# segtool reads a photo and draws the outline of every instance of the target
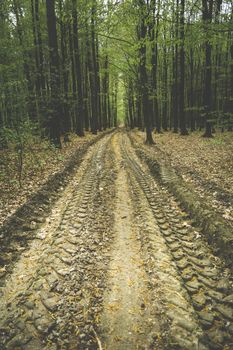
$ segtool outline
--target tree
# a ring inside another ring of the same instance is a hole
[[[90,130],[94,133],[117,124],[117,116],[122,124],[125,115],[131,127],[136,127],[146,131],[146,142],[153,142],[152,132],[155,127],[158,133],[171,128],[176,132],[180,129],[181,134],[186,134],[188,129],[205,128],[205,135],[210,137],[212,125],[218,126],[226,130],[232,130],[233,110],[233,69],[232,4],[230,0],[222,1],[205,0],[194,2],[182,0],[128,0],[117,2],[113,0],[104,1],[94,0],[79,1],[75,0],[40,1],[36,0],[2,0],[0,6],[0,129],[5,127],[14,128],[17,124],[29,120],[38,125],[38,131],[42,137],[48,136],[54,144],[60,146],[59,138],[62,134],[67,138],[71,131],[83,137],[84,130]]]
[[[60,31],[60,47],[61,57],[60,61],[61,69],[61,94],[63,103],[62,118],[62,131],[64,134],[64,139],[69,140],[68,134],[71,130],[71,110],[69,92],[69,84],[70,80],[69,73],[69,54],[68,50],[69,36],[69,25],[67,17],[62,14],[65,12],[67,6],[67,2],[63,2],[62,0],[59,0],[59,9]]]
[[[152,135],[152,120],[151,111],[149,108],[149,96],[148,81],[146,65],[146,49],[147,27],[146,22],[148,18],[147,8],[144,0],[138,0],[139,14],[137,32],[138,30],[138,37],[140,46],[139,47],[139,80],[141,100],[142,106],[142,110],[143,118],[146,130],[146,143],[150,144],[154,143]]]
[[[151,94],[149,102],[150,106],[150,112],[152,115],[152,121],[154,125],[156,125],[157,132],[160,133],[161,131],[161,119],[158,112],[157,84],[157,80],[158,46],[159,24],[159,17],[161,0],[158,0],[157,5],[157,13],[155,16],[156,8],[156,4],[155,0],[151,0],[148,4],[149,18],[149,25],[148,32],[150,44],[151,52],[151,56],[150,60],[151,62],[151,72],[150,83],[151,81],[150,88]]]
[[[173,131],[174,133],[178,133],[178,124],[179,104],[179,95],[178,74],[178,27],[179,19],[178,14],[179,4],[179,0],[176,0],[176,13],[175,10],[175,5],[173,8],[175,20],[174,41],[175,43],[173,47],[173,107],[172,111],[173,115],[173,127],[174,127]]]
[[[212,76],[211,59],[211,51],[212,49],[209,34],[210,26],[212,21],[213,5],[213,0],[202,0],[202,13],[203,23],[205,34],[205,78],[203,92],[203,101],[205,117],[205,130],[204,137],[212,137],[212,130],[211,123],[209,120],[211,111],[212,103],[212,91],[211,80]]]
[[[79,45],[78,30],[78,25],[77,4],[77,0],[72,0],[72,9],[73,31],[73,47],[74,53],[75,71],[73,71],[74,77],[73,75],[74,84],[76,84],[77,88],[77,93],[75,96],[76,100],[75,103],[76,109],[75,107],[76,113],[76,132],[78,136],[84,136],[83,125],[83,114],[84,110],[83,105],[83,96],[82,77],[82,73],[80,55]]]
[[[60,105],[60,88],[59,65],[59,60],[57,38],[56,18],[55,11],[55,0],[46,0],[47,19],[48,35],[49,48],[50,66],[50,105],[49,118],[48,122],[51,142],[57,147],[61,147],[61,142],[60,138],[61,134]]]
[[[180,39],[181,43],[180,44],[180,102],[180,112],[179,110],[180,118],[180,131],[181,135],[188,135],[188,132],[186,128],[186,122],[184,106],[185,102],[185,51],[185,47],[184,26],[184,16],[185,4],[185,0],[181,0],[180,9]]]

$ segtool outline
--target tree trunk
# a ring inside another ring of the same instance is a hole
[[[185,0],[181,0],[180,21],[180,38],[181,42],[180,53],[180,104],[180,109],[179,113],[180,117],[180,131],[181,135],[188,135],[188,132],[186,128],[186,120],[184,107],[185,101],[185,49],[184,44],[185,46],[184,29],[184,18],[185,4]]]
[[[96,6],[96,0],[92,0],[91,17],[91,47],[92,67],[92,78],[93,80],[92,85],[93,83],[92,89],[93,103],[92,116],[91,131],[93,134],[97,134],[98,123],[99,117],[99,102],[98,97],[99,99],[98,92],[98,82],[97,61],[96,48],[95,27]]]
[[[96,127],[100,132],[102,129],[102,122],[101,103],[101,90],[100,75],[99,50],[98,38],[98,34],[96,30],[96,36],[95,34],[96,40],[96,71],[97,89],[97,101],[98,115]]]
[[[74,48],[73,33],[71,24],[68,24],[69,32],[69,54],[71,62],[71,66],[72,84],[72,109],[70,110],[73,110],[71,121],[72,123],[72,130],[74,130],[76,129],[77,119],[77,95],[76,78],[75,65]]]
[[[145,39],[146,41],[147,28],[146,24],[147,16],[147,11],[144,0],[138,0],[139,8],[140,12],[139,16],[138,35],[140,41],[139,56],[140,63],[139,64],[139,84],[141,92],[142,110],[143,117],[144,123],[146,130],[146,144],[153,144],[154,142],[152,135],[152,121],[150,111],[148,110],[149,102],[148,80],[147,76],[146,63],[146,44]]]
[[[211,49],[212,51],[211,43],[209,39],[209,33],[208,28],[212,22],[213,0],[202,0],[203,14],[203,21],[205,32],[206,37],[205,42],[205,76],[203,96],[203,101],[205,116],[205,132],[203,136],[204,137],[209,137],[207,138],[213,137],[212,132],[212,128],[211,123],[209,120],[210,115],[212,107],[212,88],[211,84],[212,72],[211,63],[212,65],[211,58]]]
[[[76,119],[76,134],[81,137],[84,136],[83,123],[83,104],[82,77],[82,73],[80,55],[79,47],[78,28],[77,2],[77,0],[72,0],[72,8],[73,30],[73,45],[74,51],[75,69],[76,77],[77,95],[77,99],[76,104],[77,102],[76,114],[77,112]]]
[[[163,114],[162,121],[162,126],[164,131],[167,131],[168,129],[168,119],[167,115],[168,107],[167,109],[168,101],[168,83],[167,85],[168,77],[168,70],[167,53],[166,46],[164,46],[164,101],[162,111],[162,116]]]
[[[86,45],[85,50],[85,54],[84,73],[84,77],[83,82],[84,86],[83,89],[84,107],[84,118],[85,130],[88,131],[90,126],[90,118],[89,99],[89,76],[89,72],[88,59],[88,55],[89,53]]]
[[[190,112],[190,125],[191,131],[195,131],[195,117],[193,109],[194,105],[194,61],[193,52],[193,48],[191,48],[190,51],[190,105],[192,110]]]
[[[92,134],[96,134],[97,132],[96,120],[97,106],[97,99],[96,82],[95,77],[96,79],[95,73],[95,69],[93,59],[94,58],[93,54],[92,47],[90,47],[90,42],[88,30],[87,28],[86,43],[87,53],[88,57],[87,58],[89,74],[90,88],[91,111],[90,125]]]
[[[27,101],[29,118],[32,120],[37,121],[36,104],[34,86],[30,72],[27,54],[24,52],[27,50],[23,50],[23,68],[25,77],[27,81]],[[16,21],[16,28],[19,41],[21,48],[23,49],[25,48],[23,31],[22,22],[22,9],[21,9],[17,0],[13,0],[13,11],[15,15]]]
[[[104,129],[106,129],[108,116],[108,105],[107,107],[108,101],[107,103],[108,99],[108,57],[106,54],[105,57],[103,67],[103,72],[102,91],[102,111],[103,125]]]
[[[63,101],[62,126],[62,130],[65,135],[66,141],[68,137],[68,133],[71,131],[71,123],[69,105],[69,72],[68,67],[67,46],[67,39],[68,25],[62,17],[62,16],[64,9],[62,5],[62,0],[59,0],[59,9],[60,21],[61,51],[61,68],[62,78],[63,92],[62,90]]]
[[[152,0],[148,9],[150,18],[149,23],[149,28],[148,32],[149,36],[149,40],[151,45],[151,76],[150,87],[151,95],[149,101],[149,113],[151,114],[152,126],[156,126],[157,133],[161,133],[161,118],[159,112],[158,105],[157,82],[157,77],[158,55],[158,44],[159,26],[159,22],[160,6],[161,2],[158,0],[157,5],[157,13],[155,17],[156,6],[155,1],[156,0]]]
[[[230,62],[230,90],[231,88],[230,95],[231,97],[229,105],[229,113],[232,115],[229,121],[228,130],[228,131],[232,131],[233,129],[233,33],[231,30],[230,52],[230,57],[231,61]],[[231,21],[233,21],[233,5],[232,3],[231,16]]]
[[[173,94],[173,123],[174,123],[173,127],[174,127],[173,131],[174,133],[178,133],[178,120],[179,106],[178,101],[179,103],[178,84],[178,46],[177,42],[178,38],[178,14],[179,4],[179,0],[177,0],[176,7],[176,18],[175,37],[175,42],[176,40],[174,56],[173,71],[174,75]]]
[[[50,64],[50,94],[51,92],[50,101],[50,109],[49,122],[50,138],[52,143],[57,147],[61,147],[60,134],[61,136],[60,121],[60,90],[59,67],[59,58],[58,53],[57,34],[56,24],[55,5],[55,0],[46,0],[47,19],[48,37],[49,44]]]

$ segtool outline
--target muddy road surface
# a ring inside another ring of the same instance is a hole
[[[233,349],[233,294],[231,274],[220,259],[213,255],[212,251],[197,228],[193,226],[186,213],[181,210],[177,201],[151,174],[146,164],[137,156],[126,132],[118,131],[104,137],[89,148],[80,166],[44,223],[37,229],[35,237],[23,252],[0,288],[0,350],[54,350],[103,349],[108,350],[185,349],[189,350],[220,349],[228,350]]]

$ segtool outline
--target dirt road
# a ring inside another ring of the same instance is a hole
[[[0,290],[0,349],[44,350],[69,349],[98,349],[119,350],[148,349],[226,349],[233,349],[233,291],[229,272],[218,258],[214,256],[198,229],[192,226],[186,215],[180,208],[175,198],[155,181],[146,165],[137,156],[125,131],[119,131],[106,136],[90,147],[80,167],[64,191],[63,195],[56,203],[52,212],[36,232],[36,237],[22,254]]]

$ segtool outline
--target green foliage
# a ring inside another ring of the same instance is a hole
[[[26,121],[20,122],[17,124],[12,128],[7,127],[3,127],[0,131],[0,144],[4,145],[8,147],[18,149],[27,147],[35,143],[36,140],[38,140],[39,134],[39,130],[38,123],[36,123],[28,120]]]
[[[64,156],[59,154],[58,156],[57,154],[57,158],[59,161],[63,161],[64,160]]]
[[[209,140],[211,144],[212,143],[213,145],[224,146],[225,144],[225,140],[224,142],[223,138],[219,137],[215,137]]]
[[[40,136],[38,132],[38,124],[31,121],[24,121],[16,124],[14,128],[10,128],[4,127],[0,130],[0,144],[2,148],[8,148],[12,155],[11,155],[15,160],[16,170],[18,174],[17,178],[20,188],[22,185],[22,180],[24,164],[24,161],[26,153],[31,154],[31,161],[35,163],[35,160],[40,168],[40,164],[38,161],[36,154],[33,150],[33,146],[40,141]],[[10,184],[16,184],[16,179],[9,178]]]
[[[90,77],[94,73],[86,66],[88,59],[93,60],[92,30],[93,31],[95,48],[98,53],[98,61],[89,63],[93,66],[99,64],[98,77],[100,81],[100,89],[98,93],[102,102],[106,93],[102,91],[104,77],[108,75],[108,94],[110,108],[113,104],[114,98],[118,98],[113,114],[117,109],[120,122],[125,118],[127,104],[124,99],[129,100],[129,85],[131,85],[135,111],[140,95],[140,88],[138,71],[140,64],[140,48],[146,46],[146,66],[150,91],[149,101],[158,103],[159,120],[162,118],[164,109],[171,126],[174,121],[173,101],[176,69],[175,58],[179,53],[182,43],[180,36],[180,11],[175,0],[155,1],[155,9],[152,1],[143,2],[132,0],[117,1],[113,0],[104,1],[82,0],[77,2],[79,47],[83,78],[83,85],[87,91],[83,99],[90,113],[91,107]],[[51,105],[51,71],[45,1],[39,1],[38,22],[34,23],[32,8],[35,1],[17,1],[16,9],[11,1],[0,1],[0,120],[1,138],[0,145],[26,143],[34,134],[26,124],[22,126],[28,119],[36,122],[41,135],[46,127],[46,135],[51,136],[51,116],[53,112]],[[185,54],[185,110],[188,116],[195,114],[195,123],[206,117],[202,112],[205,75],[205,44],[207,40],[212,50],[211,75],[211,89],[214,93],[210,110],[216,112],[209,118],[219,125],[232,122],[232,107],[229,102],[233,94],[231,77],[232,63],[232,3],[228,0],[224,1],[221,11],[218,15],[215,1],[212,21],[203,21],[201,1],[185,0],[184,44]],[[67,0],[55,1],[57,21],[56,25],[60,67],[56,72],[56,77],[61,85],[56,97],[59,102],[60,118],[58,122],[62,133],[66,131],[65,128],[74,129],[76,124],[77,103],[75,73],[74,53],[72,47],[72,2]],[[146,38],[138,38],[138,26],[143,16],[147,27]],[[154,68],[151,60],[155,47],[157,51],[156,72],[156,88],[152,82],[152,72]],[[177,87],[179,91],[180,75],[179,58],[178,62]],[[108,55],[108,68],[104,67],[104,58]],[[154,30],[154,36],[149,37],[150,30]],[[65,92],[65,78],[69,90]],[[191,87],[194,99],[191,102]],[[68,127],[65,120],[69,119]]]

